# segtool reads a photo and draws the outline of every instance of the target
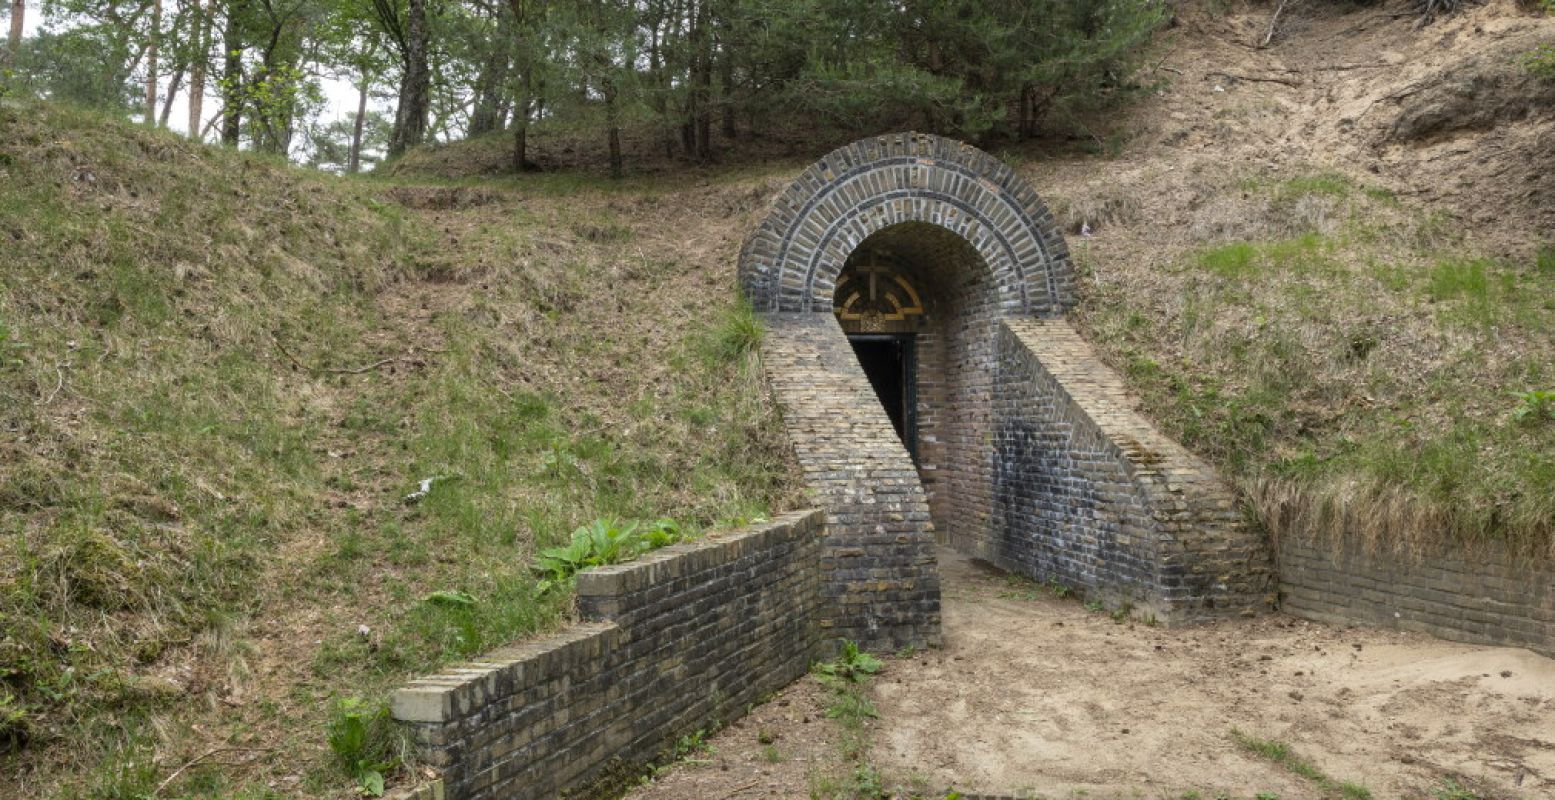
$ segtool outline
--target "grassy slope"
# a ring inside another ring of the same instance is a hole
[[[1205,179],[1209,192],[1235,196],[1236,221],[1223,227],[1210,223],[1184,237],[1157,230],[1128,210],[1119,226],[1140,228],[1114,242],[1083,241],[1075,248],[1090,285],[1077,318],[1141,395],[1143,408],[1169,432],[1236,480],[1273,531],[1353,536],[1390,546],[1442,539],[1468,544],[1499,538],[1530,554],[1555,555],[1555,417],[1515,419],[1523,391],[1555,389],[1555,251],[1524,261],[1487,256],[1447,218],[1401,203],[1392,194],[1315,167],[1297,165],[1276,177],[1223,175]],[[1110,199],[1093,196],[1066,212],[1095,219]],[[1132,201],[1114,197],[1112,209],[1127,208]]]
[[[212,747],[228,747],[183,772],[159,797],[347,796],[352,786],[325,747],[325,729],[338,697],[379,698],[406,676],[556,624],[567,613],[563,599],[535,599],[527,569],[534,551],[594,517],[675,518],[700,529],[793,504],[791,477],[772,412],[752,378],[730,273],[734,239],[693,240],[700,220],[744,213],[749,185],[678,186],[696,199],[661,212],[662,188],[558,179],[482,189],[474,207],[450,212],[409,209],[444,191],[329,179],[52,106],[0,104],[0,668],[0,742],[27,746],[0,756],[0,796],[140,797]],[[479,600],[472,612],[422,602],[435,589],[466,591]],[[430,476],[445,477],[419,505],[400,499]]]

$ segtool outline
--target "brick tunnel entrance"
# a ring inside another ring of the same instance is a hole
[[[986,484],[987,425],[993,334],[1002,310],[989,267],[973,245],[961,236],[934,223],[906,222],[886,227],[868,236],[849,254],[836,282],[831,306],[876,394],[916,466],[928,500],[939,541],[977,538],[972,526],[992,498]]]
[[[1106,605],[1170,623],[1267,608],[1270,567],[1267,543],[1240,523],[1234,496],[1210,469],[1139,417],[1121,379],[1101,362],[1063,316],[1076,302],[1076,274],[1053,216],[1029,185],[1002,163],[970,145],[934,136],[904,134],[862,140],[829,153],[796,179],[741,248],[740,288],[764,322],[763,365],[808,485],[827,513],[822,560],[822,634],[881,651],[936,642],[941,637],[936,541],[1034,579],[1059,581]]]

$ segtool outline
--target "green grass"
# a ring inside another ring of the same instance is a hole
[[[0,103],[0,151],[9,157],[0,186],[0,232],[8,259],[0,281],[0,397],[0,473],[0,767],[28,796],[141,796],[212,744],[264,744],[238,768],[190,768],[162,796],[265,797],[269,781],[298,779],[306,796],[349,797],[354,786],[325,746],[331,708],[343,696],[378,701],[408,677],[561,624],[571,603],[563,593],[536,594],[533,557],[593,518],[675,519],[693,533],[769,514],[788,501],[792,480],[774,415],[752,369],[759,328],[728,291],[694,296],[664,288],[699,269],[654,248],[610,210],[611,197],[579,183],[560,204],[505,198],[465,214],[415,212],[392,203],[385,179],[336,180],[51,105]],[[256,675],[262,653],[296,668],[297,681],[278,685]],[[173,664],[192,664],[201,682],[165,682]],[[427,601],[437,590],[469,595],[467,606]],[[404,501],[425,478],[437,479],[419,502]]]
[[[1357,783],[1337,780],[1327,775],[1314,765],[1299,758],[1287,744],[1276,740],[1255,738],[1233,728],[1231,732],[1232,739],[1246,751],[1280,766],[1294,774],[1313,782],[1323,793],[1323,797],[1347,800],[1370,800],[1372,795],[1369,789]]]
[[[1270,528],[1312,534],[1357,536],[1376,543],[1508,543],[1522,555],[1555,557],[1555,501],[1545,489],[1555,478],[1555,425],[1519,412],[1523,396],[1555,387],[1555,248],[1544,247],[1527,263],[1477,253],[1438,218],[1367,192],[1348,191],[1344,180],[1320,176],[1243,187],[1278,204],[1298,195],[1327,226],[1322,230],[1292,226],[1279,208],[1270,208],[1269,228],[1298,233],[1253,240],[1209,242],[1179,257],[1182,268],[1159,273],[1143,291],[1116,280],[1088,299],[1082,314],[1092,338],[1107,350],[1166,432],[1214,462],[1243,487]]]

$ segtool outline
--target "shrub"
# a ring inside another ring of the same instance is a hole
[[[542,550],[534,569],[543,578],[537,585],[537,591],[543,593],[569,582],[580,571],[586,568],[629,561],[644,553],[682,540],[684,536],[678,524],[672,520],[661,519],[644,526],[637,522],[624,523],[613,519],[597,519],[589,524],[575,529],[567,546]]]
[[[327,738],[331,750],[340,766],[355,780],[363,793],[375,797],[385,792],[385,774],[399,765],[400,760],[395,753],[398,743],[388,707],[385,703],[370,703],[357,698],[345,698],[337,702],[334,716],[329,724]]]
[[[1523,66],[1534,75],[1545,80],[1555,81],[1555,44],[1544,44],[1525,54],[1522,60]]]

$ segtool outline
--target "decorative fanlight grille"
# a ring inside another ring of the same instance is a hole
[[[845,328],[867,331],[892,331],[912,329],[924,312],[922,301],[917,291],[909,281],[892,267],[882,263],[848,265],[839,276],[834,295],[834,311]]]

